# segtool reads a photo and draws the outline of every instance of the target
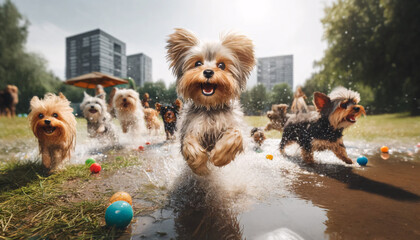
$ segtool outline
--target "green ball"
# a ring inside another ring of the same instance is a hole
[[[93,158],[89,158],[85,161],[85,165],[89,166],[90,168],[90,164],[91,165],[96,162]]]

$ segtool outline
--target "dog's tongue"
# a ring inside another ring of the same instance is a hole
[[[355,122],[356,120],[354,116],[349,116],[348,118],[351,122]]]
[[[205,95],[209,95],[213,94],[214,90],[214,84],[207,83],[203,83],[205,84],[202,84],[202,90]]]

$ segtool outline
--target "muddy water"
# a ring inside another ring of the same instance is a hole
[[[287,150],[290,157],[282,157],[276,151],[279,140],[269,139],[260,154],[251,148],[226,167],[219,169],[215,168],[209,177],[203,178],[193,176],[183,163],[176,143],[163,150],[159,147],[148,150],[162,159],[172,159],[163,169],[159,160],[149,167],[156,170],[149,174],[154,185],[165,184],[169,190],[167,203],[163,208],[137,216],[136,221],[132,226],[132,239],[420,239],[420,156],[416,153],[394,151],[386,161],[378,155],[368,155],[369,163],[365,168],[354,164],[348,167],[329,152],[315,154],[317,163],[314,167],[307,167],[300,158],[296,146]],[[368,146],[363,143],[347,143],[350,157],[355,160],[358,155],[375,151],[376,146]],[[274,160],[265,159],[266,154],[274,154]],[[168,172],[164,169],[173,164],[177,167]]]

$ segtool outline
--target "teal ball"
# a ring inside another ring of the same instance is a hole
[[[367,164],[368,160],[365,156],[361,156],[357,158],[357,163],[362,166],[365,166]]]
[[[111,227],[114,226],[118,228],[126,228],[130,223],[133,217],[133,210],[130,204],[124,201],[117,201],[113,203],[106,209],[105,218],[106,224]]]

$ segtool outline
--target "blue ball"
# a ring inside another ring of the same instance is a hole
[[[130,223],[133,217],[133,210],[130,204],[124,201],[117,201],[113,203],[106,209],[105,218],[106,224],[111,227],[114,226],[118,228],[123,228],[127,227]]]
[[[365,156],[361,156],[357,158],[357,163],[362,166],[365,166],[367,164],[368,160]]]

